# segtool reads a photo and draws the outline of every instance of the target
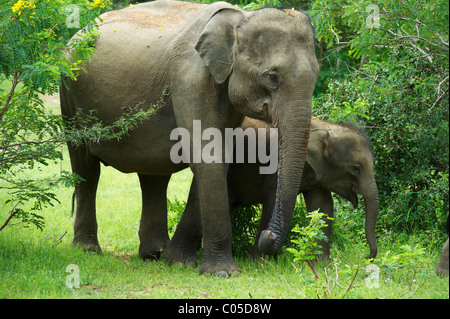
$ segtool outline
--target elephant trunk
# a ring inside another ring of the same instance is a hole
[[[280,249],[284,242],[289,231],[304,167],[306,157],[309,134],[309,129],[311,118],[311,99],[303,99],[303,102],[299,102],[285,105],[279,110],[277,126],[279,130],[279,164],[276,200],[272,216],[267,229],[261,233],[258,244],[260,251],[264,254],[269,255],[273,255]]]
[[[369,258],[375,258],[377,254],[377,247],[376,236],[375,232],[379,206],[378,189],[374,180],[373,183],[369,191],[363,191],[362,193],[364,198],[366,210],[365,221],[365,233],[368,244],[370,249],[370,253]]]

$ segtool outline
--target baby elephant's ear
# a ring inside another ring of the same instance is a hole
[[[327,165],[327,162],[329,157],[328,150],[328,146],[329,132],[326,130],[311,130],[308,145],[307,157],[306,160],[310,165],[313,169],[316,175],[317,180],[320,180],[322,178]]]
[[[243,14],[235,9],[221,9],[208,21],[195,47],[195,48],[204,61],[209,70],[218,84],[223,84],[231,73],[235,57],[234,55],[236,43],[236,26],[245,18]]]

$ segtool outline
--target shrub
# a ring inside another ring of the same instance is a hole
[[[410,232],[415,229],[422,230],[437,227],[443,232],[449,206],[448,191],[448,157],[449,153],[448,96],[448,38],[448,3],[444,1],[433,2],[415,1],[398,2],[382,1],[377,3],[379,27],[369,27],[368,20],[371,2],[367,1],[351,4],[344,1],[313,1],[311,13],[319,42],[327,44],[327,51],[338,50],[337,60],[343,55],[347,55],[349,59],[339,61],[348,69],[337,78],[322,79],[328,89],[325,94],[317,95],[314,101],[314,111],[327,120],[338,121],[350,117],[364,126],[372,142],[372,147],[376,156],[376,175],[380,196],[380,218],[387,227],[400,231],[405,229]],[[327,65],[329,58],[322,64],[330,69],[338,64]],[[329,10],[322,10],[325,5]]]
[[[42,230],[45,222],[39,212],[45,207],[59,201],[52,189],[58,185],[72,186],[81,180],[76,175],[63,171],[52,176],[26,177],[25,171],[30,171],[39,165],[47,166],[51,162],[62,160],[61,145],[69,141],[76,144],[95,143],[105,139],[119,139],[125,135],[139,123],[153,114],[157,107],[151,107],[147,110],[140,110],[139,106],[125,111],[123,116],[110,126],[102,126],[94,114],[78,116],[76,120],[63,122],[63,118],[59,115],[49,114],[42,102],[42,94],[52,94],[58,91],[64,77],[75,79],[82,68],[82,63],[89,59],[94,50],[93,43],[98,34],[95,20],[103,9],[108,8],[109,0],[78,1],[76,5],[70,0],[52,1],[17,0],[4,2],[0,11],[0,174],[0,188],[6,192],[6,202],[11,208],[4,223],[0,225],[0,232],[14,219],[19,219],[22,225],[33,225]],[[84,31],[83,36],[72,40],[69,48],[66,43],[81,27]],[[74,62],[69,61],[65,57],[68,50],[74,58]],[[83,128],[73,125],[75,122],[87,124]]]
[[[294,262],[306,262],[313,272],[317,280],[318,276],[316,269],[316,263],[317,257],[323,252],[319,250],[323,247],[318,244],[318,240],[328,240],[321,228],[327,227],[327,226],[323,218],[327,215],[318,211],[309,212],[306,216],[310,219],[308,226],[299,227],[299,225],[295,225],[293,232],[298,233],[297,238],[291,239],[291,241],[294,245],[294,248],[287,248],[287,251],[293,254],[294,258]]]

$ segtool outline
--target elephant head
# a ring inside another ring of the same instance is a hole
[[[197,44],[196,48],[216,82],[228,86],[228,96],[234,108],[244,115],[270,122],[279,130],[279,168],[276,203],[268,229],[262,233],[259,243],[261,251],[267,254],[274,254],[282,245],[289,229],[306,156],[311,116],[311,100],[319,69],[314,48],[314,33],[309,19],[305,14],[292,10],[265,9],[252,12],[245,12],[240,10],[224,9],[216,13],[208,22]]]
[[[308,148],[307,162],[310,164],[316,174],[316,178],[323,187],[343,197],[351,202],[355,208],[358,206],[358,198],[357,193],[362,194],[365,202],[366,213],[365,224],[365,231],[370,250],[369,258],[375,258],[377,253],[377,246],[375,233],[375,229],[378,212],[378,191],[374,175],[374,160],[369,143],[365,136],[354,127],[333,124],[314,119],[311,121],[311,130]]]

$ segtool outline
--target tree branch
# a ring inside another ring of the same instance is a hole
[[[20,212],[20,210],[18,209],[14,209],[16,210],[12,211],[10,215],[5,222],[0,228],[0,232],[1,231],[8,225],[11,220],[16,214]]]
[[[4,115],[9,107],[10,102],[14,94],[15,89],[18,83],[20,82],[19,79],[23,71],[15,71],[14,73],[14,77],[11,89],[8,95],[5,103],[0,114],[0,123],[2,120]]]

